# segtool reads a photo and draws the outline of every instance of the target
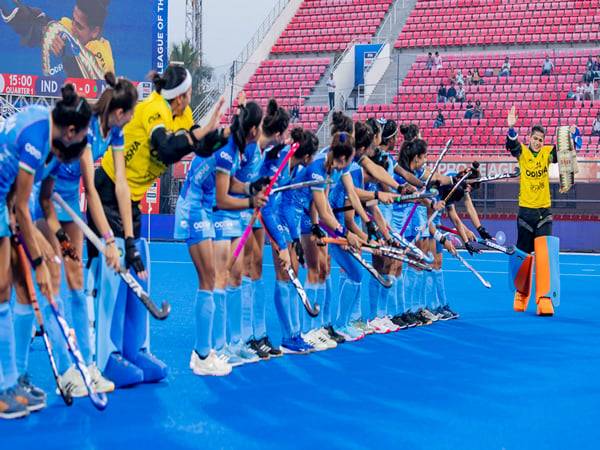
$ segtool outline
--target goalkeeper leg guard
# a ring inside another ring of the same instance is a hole
[[[560,280],[559,257],[559,238],[551,236],[543,236],[535,238],[536,280],[536,292],[537,314],[544,316],[552,316],[554,313],[554,306],[560,305]]]
[[[509,274],[510,278],[509,283],[511,290],[515,290],[514,302],[513,307],[516,312],[524,312],[527,308],[531,293],[533,266],[533,256],[515,248],[515,253],[509,257]]]

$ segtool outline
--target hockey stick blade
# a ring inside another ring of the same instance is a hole
[[[460,263],[473,273],[484,286],[489,289],[493,286],[475,269],[460,255],[457,253],[453,255],[456,259],[458,259]]]
[[[310,317],[317,317],[320,312],[320,305],[316,303],[314,305],[311,305],[310,301],[301,283],[296,276],[293,269],[290,266],[287,270],[288,275],[294,286],[298,295]]]
[[[520,176],[520,169],[517,167],[513,172],[509,172],[496,175],[492,176],[481,177],[477,179],[467,180],[467,184],[482,183],[496,181],[505,179],[509,179],[516,178]]]
[[[479,238],[477,241],[478,243],[487,247],[494,250],[504,253],[508,255],[511,255],[515,253],[515,251],[514,247],[507,247],[499,244],[491,240]]]
[[[365,260],[362,257],[357,251],[353,249],[349,249],[348,251],[352,257],[356,259],[382,286],[389,289],[393,285],[392,281],[384,277],[370,264]]]

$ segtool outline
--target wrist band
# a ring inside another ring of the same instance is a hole
[[[114,234],[111,228],[107,232],[102,235],[102,238],[106,241],[110,240],[112,237],[114,241]]]
[[[41,265],[43,261],[43,259],[41,256],[37,258],[33,260],[32,261],[32,267],[35,269]]]
[[[435,240],[441,244],[444,244],[446,240],[446,235],[438,230],[436,228],[436,230],[433,237],[434,237]]]
[[[374,198],[375,200],[379,200],[379,191],[374,191]]]

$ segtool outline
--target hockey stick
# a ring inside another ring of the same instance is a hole
[[[311,317],[317,317],[320,312],[320,305],[316,303],[312,305],[301,282],[297,277],[291,265],[286,268],[286,272],[307,312]],[[259,219],[266,233],[270,240],[272,247],[278,255],[280,250],[275,241],[270,234],[261,217],[259,215]]]
[[[437,171],[442,160],[451,147],[454,138],[450,138],[447,142],[445,147],[440,154],[437,159],[429,175],[426,180],[424,187],[421,192],[426,192],[436,171]],[[415,203],[412,208],[404,224],[400,231],[400,235],[403,236],[406,230],[416,211],[418,205],[419,204]]]
[[[394,200],[395,203],[409,202],[418,200],[423,199],[433,198],[437,195],[437,191],[429,191],[431,192],[408,194],[410,195],[403,195],[397,196]],[[334,208],[333,211],[335,213],[350,211],[354,209],[352,205],[348,205],[342,207]],[[369,207],[374,206],[380,203],[380,200],[373,199],[363,203],[363,207]]]
[[[459,262],[475,275],[482,284],[488,289],[492,287],[492,286],[488,281],[484,279],[482,275],[475,269],[457,252],[457,253],[452,255],[459,260]]]
[[[96,409],[101,411],[105,409],[108,403],[108,399],[105,393],[100,393],[96,391],[87,367],[79,350],[73,333],[65,319],[62,316],[52,294],[47,299],[51,310],[58,324],[62,335],[66,342],[68,351],[74,363],[84,382],[90,400]],[[25,254],[30,255],[23,240],[19,239],[21,247]]]
[[[467,183],[470,184],[490,182],[499,180],[506,179],[516,178],[520,176],[520,168],[517,166],[513,172],[507,172],[499,174],[492,176],[481,177],[477,179],[467,180]]]
[[[489,239],[477,238],[476,242],[489,248],[506,254],[511,255],[515,253],[515,249],[511,246],[509,247],[501,245],[494,241]],[[452,228],[442,225],[438,226],[441,230],[449,232],[456,235],[459,235],[458,231]]]
[[[44,324],[32,279],[30,265],[24,250],[17,236],[13,234],[11,239],[18,256],[20,266],[34,313],[49,358],[50,364],[57,388],[65,404],[70,407],[73,403],[73,399],[71,395],[63,390],[59,382],[59,375],[56,363],[53,356],[52,345],[48,337]]]
[[[387,279],[380,274],[376,269],[363,258],[358,251],[350,246],[348,246],[346,250],[349,254],[371,274],[383,287],[387,288],[391,288],[392,284],[392,281]],[[334,235],[333,231],[323,223],[319,222],[320,225],[332,238]]]
[[[138,298],[154,318],[161,320],[166,319],[170,313],[171,307],[169,303],[164,300],[159,310],[149,295],[131,273],[126,269],[122,268],[117,272],[121,278]],[[52,197],[68,214],[79,227],[90,242],[96,247],[99,252],[104,253],[105,249],[105,245],[101,240],[81,218],[73,210],[62,198],[58,193],[54,192]]]
[[[397,232],[390,228],[389,227],[389,231],[392,237],[405,249],[404,254],[408,254],[409,251],[415,258],[428,264],[432,264],[434,260],[434,256],[430,252],[426,254],[413,243],[408,241],[401,235]]]
[[[253,226],[260,213],[260,208],[256,207],[252,216],[246,228],[243,233],[237,246],[232,255],[231,259],[228,264],[227,268],[228,272],[233,266],[235,262],[241,253],[252,231]],[[274,185],[291,158],[299,147],[297,142],[290,147],[290,150],[283,160],[275,173],[265,191],[265,198],[270,195]]]
[[[282,192],[289,190],[301,189],[303,188],[315,186],[324,184],[330,184],[333,182],[329,179],[324,182],[315,180],[313,181],[307,181],[283,186],[272,189],[271,194]]]

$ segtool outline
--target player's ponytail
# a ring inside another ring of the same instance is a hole
[[[247,140],[251,131],[254,127],[258,128],[260,125],[263,118],[263,114],[262,109],[258,103],[251,101],[246,103],[246,105],[239,108],[238,114],[234,115],[230,128],[234,141],[240,152],[243,152],[246,146]]]
[[[396,142],[395,141],[398,129],[396,122],[393,120],[387,120],[383,127],[382,132],[382,145],[387,147],[391,144]]]
[[[333,135],[332,140],[330,147],[330,151],[334,159],[343,159],[347,160],[353,157],[354,151],[354,140],[351,134],[344,132],[340,132]]]
[[[78,96],[72,84],[67,84],[61,88],[61,94],[62,98],[57,102],[52,111],[52,120],[55,125],[62,128],[73,126],[76,133],[88,127],[91,118],[92,112],[91,108],[87,101],[82,97]]]
[[[267,113],[263,119],[262,126],[262,130],[267,138],[276,135],[277,133],[282,134],[287,130],[290,120],[290,114],[283,108],[279,107],[275,99],[270,99],[267,108]]]
[[[417,156],[421,156],[427,152],[427,144],[425,140],[420,139],[416,139],[412,141],[405,141],[402,145],[399,155],[399,163],[402,168],[408,171],[412,171],[411,166],[410,168],[411,163]]]
[[[345,132],[351,134],[352,134],[354,126],[352,119],[344,114],[340,111],[337,111],[332,114],[332,120],[330,128],[330,132],[331,136],[337,133]]]
[[[356,149],[367,149],[371,146],[373,142],[374,136],[373,130],[368,125],[363,122],[357,121],[354,125],[354,133]]]
[[[412,123],[411,123],[407,125],[405,124],[401,125],[400,130],[400,131],[403,136],[405,141],[411,141],[416,140],[419,134],[419,128],[416,124]]]
[[[124,112],[128,112],[132,110],[137,102],[138,98],[138,92],[134,85],[128,80],[124,78],[117,79],[112,72],[105,73],[105,80],[108,86],[94,106],[93,113],[101,117],[101,121],[105,131],[108,129],[108,119],[110,114],[114,111],[120,109]]]
[[[170,64],[162,76],[155,71],[151,71],[148,76],[154,85],[155,91],[163,96],[168,101],[172,101],[179,96],[185,94],[192,86],[191,75],[185,67],[179,64]]]
[[[291,137],[293,142],[299,144],[299,146],[294,155],[294,157],[298,159],[302,159],[308,156],[312,156],[318,151],[319,141],[316,135],[312,131],[305,130],[300,127],[295,127],[291,132]]]

